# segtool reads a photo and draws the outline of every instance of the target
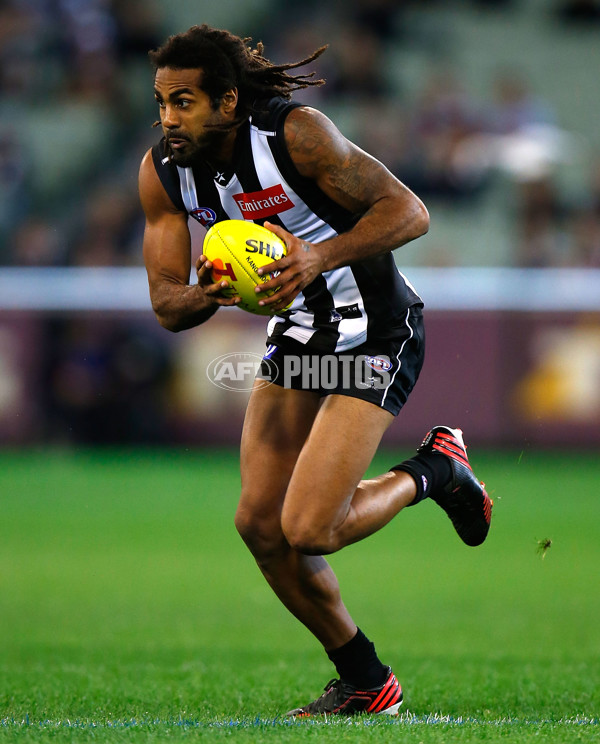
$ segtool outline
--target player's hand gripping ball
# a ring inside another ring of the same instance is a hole
[[[261,315],[271,315],[274,311],[267,306],[259,306],[258,301],[273,294],[275,290],[270,290],[261,295],[254,292],[256,287],[276,276],[276,272],[260,276],[257,272],[259,268],[283,257],[286,253],[286,246],[280,238],[268,229],[252,222],[241,220],[224,220],[213,225],[206,234],[203,245],[203,253],[212,264],[211,274],[214,282],[226,280],[230,286],[222,290],[222,294],[227,297],[240,296],[242,301],[237,305],[245,311]]]

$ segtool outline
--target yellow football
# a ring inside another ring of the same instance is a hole
[[[222,291],[224,296],[231,297],[237,295],[242,298],[238,306],[245,311],[261,315],[270,315],[274,312],[268,307],[262,307],[258,305],[259,300],[274,294],[274,289],[258,295],[254,288],[268,281],[278,273],[261,275],[257,273],[258,269],[283,257],[286,253],[286,247],[283,241],[268,229],[252,222],[241,220],[225,220],[215,224],[207,231],[203,244],[203,253],[212,264],[211,274],[214,282],[225,280],[229,282],[229,286]]]

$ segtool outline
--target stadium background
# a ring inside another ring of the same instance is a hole
[[[265,42],[268,56],[278,62],[299,58],[326,42],[331,47],[315,69],[329,81],[324,88],[296,96],[325,110],[348,136],[381,159],[426,201],[433,220],[428,236],[396,252],[397,261],[424,297],[428,311],[428,357],[421,381],[386,442],[414,444],[429,425],[441,421],[462,426],[477,445],[526,447],[553,446],[597,448],[600,440],[600,135],[596,122],[600,19],[599,3],[563,0],[466,0],[453,2],[376,0],[337,2],[204,1],[10,0],[0,8],[0,436],[1,445],[194,444],[236,443],[247,396],[216,388],[205,375],[208,362],[226,352],[262,353],[264,321],[233,310],[223,311],[203,328],[175,336],[159,328],[150,310],[141,255],[142,220],[135,181],[140,157],[158,134],[150,126],[156,117],[146,52],[168,34],[204,21]]]

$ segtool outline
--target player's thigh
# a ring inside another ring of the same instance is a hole
[[[379,445],[382,436],[394,418],[392,414],[380,407],[361,399],[335,394],[325,398],[298,459],[287,491],[282,518],[285,527],[318,531],[321,527],[335,529],[346,517],[354,494]]]
[[[239,532],[250,531],[279,527],[282,504],[299,454],[309,434],[319,408],[320,399],[317,393],[286,389],[277,385],[263,386],[258,381],[252,392],[247,408],[241,440],[241,456],[240,460],[242,489],[236,520]]]

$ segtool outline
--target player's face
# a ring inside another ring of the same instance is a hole
[[[224,131],[214,126],[227,124],[235,118],[236,91],[230,91],[223,99],[216,110],[212,106],[209,97],[199,86],[201,71],[197,69],[178,69],[166,67],[157,69],[155,77],[155,96],[159,105],[161,125],[172,155],[173,163],[182,166],[188,166],[200,156],[218,158],[223,156],[228,142],[234,140],[235,134],[231,131]]]

